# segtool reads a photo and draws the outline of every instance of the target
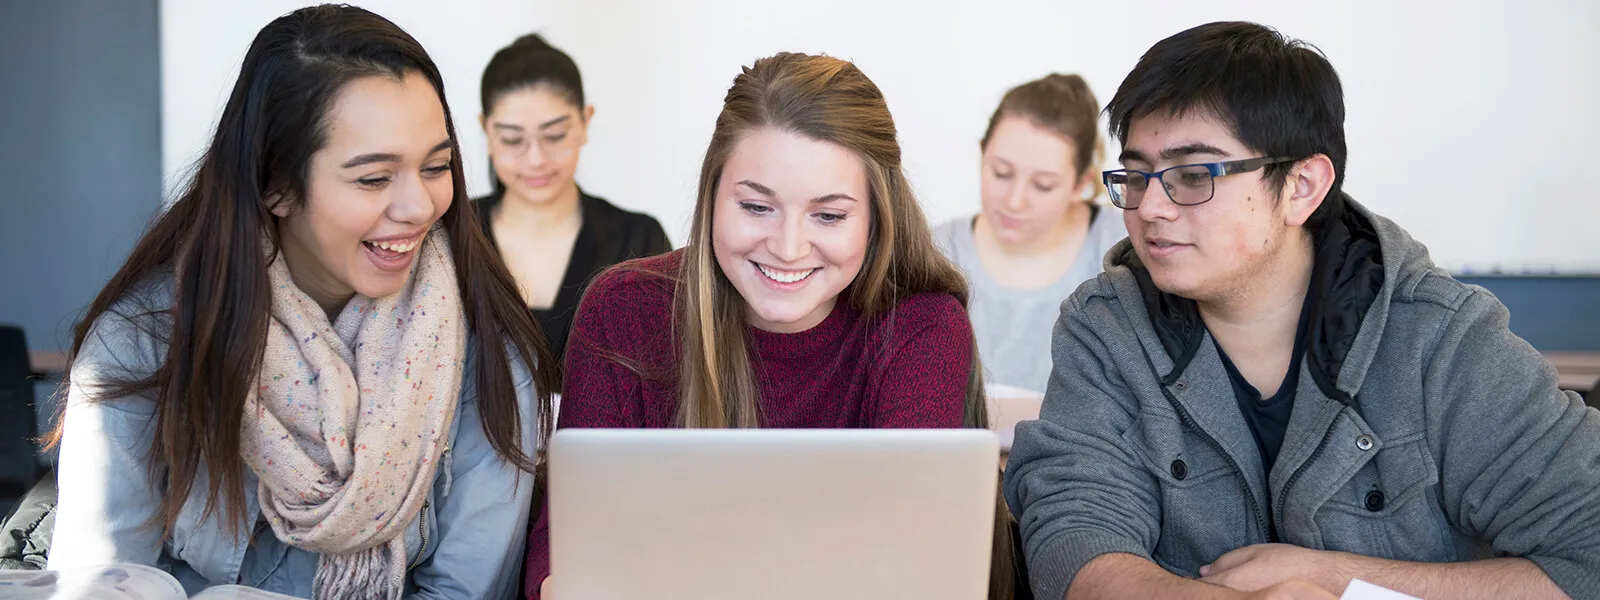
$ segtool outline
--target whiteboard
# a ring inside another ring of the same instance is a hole
[[[620,205],[656,215],[679,244],[686,238],[698,171],[723,94],[741,66],[781,50],[819,52],[853,60],[883,89],[899,127],[907,171],[933,223],[978,210],[978,142],[990,113],[1008,87],[1051,72],[1082,73],[1104,103],[1150,44],[1188,27],[1215,20],[1252,20],[1313,43],[1326,53],[1345,83],[1349,153],[1345,189],[1358,201],[1396,221],[1429,246],[1436,262],[1457,272],[1600,274],[1600,115],[1592,106],[1600,93],[1600,3],[1593,0],[1443,1],[1354,0],[1332,3],[1220,0],[1181,3],[1161,0],[985,2],[960,1],[812,0],[803,3],[732,0],[661,2],[648,0],[488,1],[439,4],[396,0],[365,5],[407,27],[432,53],[444,72],[462,136],[470,189],[479,194],[489,189],[482,136],[476,125],[478,78],[492,51],[522,33],[539,30],[578,61],[597,112],[578,174],[581,186]],[[251,34],[280,10],[230,4],[221,9],[200,0],[164,0],[162,17],[165,156],[169,178],[201,149]]]

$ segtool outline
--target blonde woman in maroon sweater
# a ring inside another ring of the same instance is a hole
[[[558,427],[897,428],[985,427],[987,420],[971,324],[965,309],[968,289],[960,270],[936,249],[928,226],[903,174],[896,130],[880,90],[852,63],[828,57],[784,53],[757,61],[738,76],[727,94],[703,166],[690,240],[683,250],[618,265],[595,280],[580,305],[566,355],[567,392],[561,404]],[[1008,514],[998,505],[994,597],[1010,599],[1016,577]],[[534,599],[549,572],[548,515],[543,514],[531,534],[525,592]]]

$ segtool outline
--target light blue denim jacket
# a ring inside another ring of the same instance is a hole
[[[163,488],[151,485],[145,462],[154,436],[154,402],[148,397],[126,397],[104,402],[89,402],[108,379],[151,373],[164,357],[165,344],[148,332],[166,332],[164,318],[150,315],[146,306],[167,306],[171,286],[148,285],[97,321],[73,364],[64,435],[57,464],[59,496],[49,567],[56,570],[116,562],[153,565],[170,571],[191,594],[208,586],[233,583],[308,598],[319,556],[281,542],[260,519],[255,476],[248,471],[244,486],[246,526],[233,536],[217,515],[202,520],[205,504],[202,494],[194,494],[184,503],[170,538],[163,541],[159,526],[146,526],[158,510]],[[426,506],[406,530],[405,545],[409,568],[404,592],[407,598],[512,598],[525,549],[533,477],[497,456],[485,436],[470,376],[466,375],[449,445]],[[520,363],[515,370],[519,407],[525,423],[536,423],[535,392],[529,372]],[[521,447],[531,457],[538,428],[524,425]],[[203,468],[192,489],[209,489]],[[470,354],[464,362],[469,374],[476,359]]]

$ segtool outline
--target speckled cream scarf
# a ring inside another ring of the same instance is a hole
[[[406,569],[403,533],[424,505],[446,447],[459,396],[466,334],[456,275],[446,233],[436,228],[422,243],[406,285],[397,293],[379,300],[356,295],[331,324],[320,306],[294,285],[281,255],[268,266],[273,305],[258,385],[247,400],[241,447],[246,464],[259,476],[260,511],[280,540],[320,555],[313,588],[317,600],[357,598],[398,599],[402,593]]]

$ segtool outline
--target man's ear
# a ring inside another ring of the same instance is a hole
[[[1285,215],[1285,224],[1294,227],[1303,226],[1325,200],[1332,187],[1336,173],[1331,161],[1326,155],[1320,153],[1296,162],[1284,187],[1284,196],[1288,209]]]

